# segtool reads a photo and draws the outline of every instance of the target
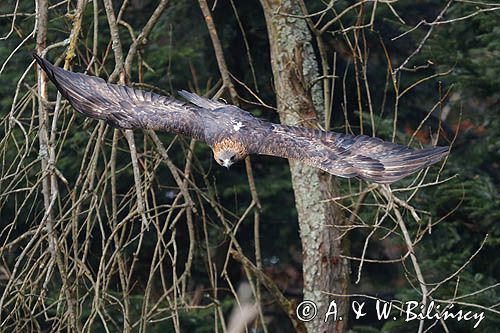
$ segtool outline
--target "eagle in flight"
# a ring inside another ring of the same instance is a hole
[[[102,78],[67,71],[54,65],[35,54],[35,59],[61,93],[71,104],[75,110],[86,116],[103,120],[115,127],[126,129],[134,129],[138,128],[170,132],[189,136],[207,143],[213,151],[215,161],[222,166],[229,168],[232,164],[243,159],[250,154],[261,154],[293,159],[320,169],[337,176],[350,178],[355,177],[378,183],[391,183],[433,164],[444,158],[448,153],[448,147],[427,148],[418,150],[384,141],[380,139],[363,135],[356,136],[302,127],[296,127],[277,124],[253,117],[250,113],[235,106],[209,99],[184,91],[178,93],[189,102],[183,102],[170,97],[132,88],[126,86],[106,83]]]

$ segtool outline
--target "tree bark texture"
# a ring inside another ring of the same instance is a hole
[[[345,330],[348,311],[348,299],[344,297],[334,297],[324,293],[347,295],[350,271],[348,260],[339,256],[347,250],[346,240],[340,237],[343,230],[337,228],[347,222],[337,205],[324,200],[338,195],[338,189],[331,176],[319,170],[290,160],[290,167],[297,211],[298,215],[303,258],[304,299],[313,301],[318,306],[318,316],[306,324],[308,331],[312,333],[327,332],[341,332]],[[320,82],[310,86],[319,75],[318,66],[312,43],[312,36],[304,19],[287,16],[285,14],[302,15],[298,1],[294,0],[261,0],[265,15],[270,44],[272,67],[277,98],[277,106],[281,122],[285,124],[314,127],[319,124],[319,119],[324,119],[324,105]],[[336,301],[338,313],[342,317],[342,321],[333,321],[332,317],[325,323],[325,314],[332,299]]]

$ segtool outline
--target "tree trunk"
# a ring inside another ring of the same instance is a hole
[[[348,259],[338,257],[346,252],[346,242],[339,237],[343,231],[335,226],[343,226],[347,221],[338,207],[334,203],[323,201],[338,195],[338,189],[331,176],[320,170],[289,160],[298,215],[303,258],[304,299],[312,301],[317,305],[319,315],[313,320],[305,324],[310,333],[327,332],[343,332],[346,326],[348,310],[347,297],[334,297],[323,292],[345,295],[348,290],[350,269]],[[314,127],[318,125],[318,119],[324,119],[323,95],[319,84],[311,85],[318,76],[318,66],[311,42],[312,37],[305,20],[281,15],[285,14],[302,15],[298,2],[294,0],[273,1],[269,0],[261,0],[265,14],[270,44],[272,67],[277,98],[277,106],[281,122],[290,125],[298,125]],[[344,320],[334,321],[332,315],[325,324],[325,314],[332,299],[336,301],[338,314]]]

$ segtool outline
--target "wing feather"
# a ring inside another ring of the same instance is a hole
[[[272,129],[268,135],[250,144],[253,153],[276,156],[293,159],[318,168],[335,175],[348,178],[357,177],[379,183],[391,183],[442,160],[448,153],[448,147],[428,148],[417,150],[404,146],[386,142],[378,138],[374,138],[362,135],[356,136],[331,132],[326,132],[314,129],[273,124]]]
[[[224,103],[220,102],[216,100],[206,98],[190,92],[183,90],[179,91],[178,90],[179,96],[180,95],[191,103],[192,103],[200,107],[205,108],[210,110],[214,110],[220,108],[227,107],[228,105]]]
[[[52,65],[51,63],[34,54],[34,58],[60,92],[71,104],[75,110],[89,117],[103,120],[116,127],[127,129],[139,128],[164,131],[187,135],[191,136],[199,140],[204,140],[204,124],[202,116],[203,109],[194,105],[182,102],[166,96],[161,96],[151,92],[131,88],[126,86],[106,83],[103,79],[78,73],[74,73]]]
[[[241,133],[236,136],[247,149],[249,153],[263,154],[294,159],[341,177],[357,177],[379,183],[391,183],[437,162],[444,158],[448,153],[448,147],[430,148],[415,150],[408,147],[387,142],[380,139],[364,136],[355,136],[300,127],[294,127],[270,123],[252,117],[249,113],[238,108],[184,91],[178,93],[192,104],[180,102],[172,98],[115,84],[108,84],[101,78],[70,72],[54,66],[35,54],[35,59],[61,93],[78,112],[90,117],[104,120],[115,126],[123,128],[140,128],[165,131],[188,135],[200,140],[212,142],[216,139],[232,132],[234,120],[244,124]]]

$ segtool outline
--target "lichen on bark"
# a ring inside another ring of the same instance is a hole
[[[349,275],[349,262],[339,256],[346,251],[345,241],[341,238],[341,230],[337,227],[346,223],[341,211],[334,203],[324,200],[337,195],[338,190],[331,176],[319,170],[290,160],[290,167],[297,211],[298,215],[303,257],[304,299],[311,300],[317,304],[320,314],[315,320],[305,323],[309,332],[340,332],[344,330],[347,317],[347,297],[329,297],[325,292],[335,294],[347,294]],[[319,125],[319,119],[324,119],[323,96],[320,85],[311,83],[319,76],[318,66],[312,43],[312,37],[305,20],[280,14],[301,15],[300,8],[295,0],[284,0],[277,3],[265,0],[261,0],[265,15],[270,43],[272,67],[277,98],[277,105],[281,122],[290,125],[298,125],[314,127]],[[333,298],[337,303],[339,312],[345,320],[336,322],[330,320],[324,323],[324,313],[328,310],[328,305]]]

